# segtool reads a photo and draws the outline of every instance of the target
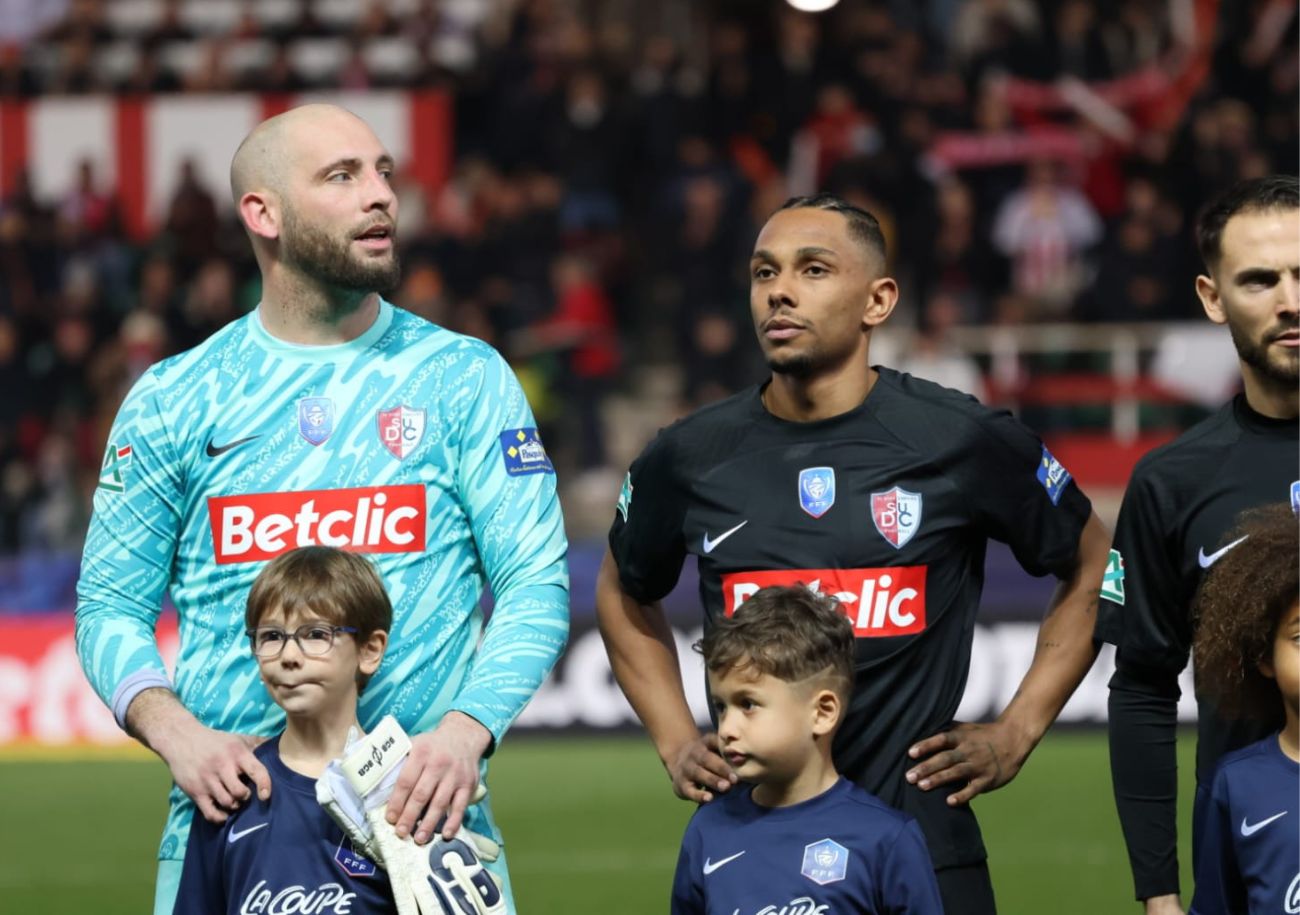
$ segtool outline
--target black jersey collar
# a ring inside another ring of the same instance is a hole
[[[1234,418],[1243,429],[1262,435],[1295,438],[1300,430],[1300,418],[1280,419],[1263,415],[1251,408],[1246,399],[1243,392],[1232,399]]]
[[[805,422],[786,420],[773,415],[763,404],[762,395],[770,380],[757,385],[751,390],[750,403],[751,411],[758,417],[779,427],[806,430],[810,430],[833,427],[844,422],[853,420],[869,411],[872,407],[883,395],[877,393],[887,382],[888,377],[896,374],[892,370],[879,366],[872,366],[879,376],[861,403],[847,411],[827,418]]]

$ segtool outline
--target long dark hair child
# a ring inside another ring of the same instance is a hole
[[[1241,525],[1224,541],[1232,547],[1210,568],[1195,604],[1197,623],[1194,645],[1198,689],[1229,715],[1262,719],[1280,732],[1223,757],[1214,777],[1196,858],[1196,888],[1189,915],[1294,911],[1300,888],[1300,749],[1300,522],[1288,504],[1271,505],[1243,515]]]

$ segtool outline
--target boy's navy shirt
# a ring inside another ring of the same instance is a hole
[[[831,788],[812,799],[786,807],[768,808],[753,802],[751,786],[740,787],[699,808],[688,825],[679,858],[672,895],[671,915],[758,915],[777,911],[801,915],[842,913],[939,915],[943,912],[929,852],[917,822],[842,777]]]
[[[280,759],[278,736],[256,747],[255,755],[266,766],[273,786],[269,801],[254,797],[220,825],[209,823],[198,813],[194,815],[175,911],[176,915],[268,915],[283,912],[309,912],[320,915],[395,915],[396,909],[386,872],[355,850],[340,828],[317,803],[314,779],[290,770]]]
[[[1224,757],[1215,775],[1198,852],[1195,895],[1188,915],[1213,915],[1217,913],[1279,913],[1300,911],[1300,764],[1283,754],[1276,734]]]

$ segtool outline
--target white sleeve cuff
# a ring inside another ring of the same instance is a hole
[[[144,690],[160,687],[171,690],[172,684],[164,672],[154,669],[146,669],[135,672],[123,679],[116,688],[111,705],[115,720],[120,728],[126,729],[126,716],[129,706],[136,696]]]

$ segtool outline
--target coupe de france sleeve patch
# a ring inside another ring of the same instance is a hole
[[[547,454],[535,426],[504,430],[499,437],[506,471],[509,475],[514,476],[536,473],[554,473],[554,469]]]

